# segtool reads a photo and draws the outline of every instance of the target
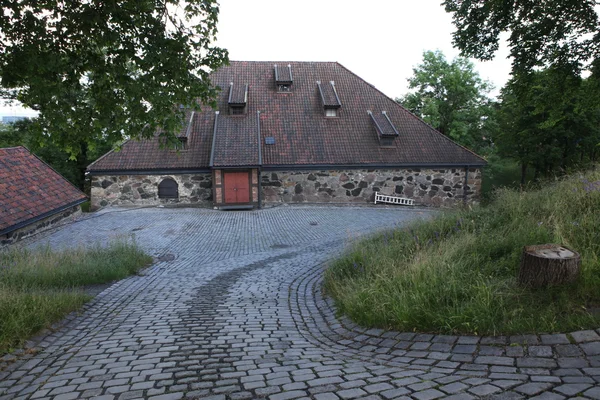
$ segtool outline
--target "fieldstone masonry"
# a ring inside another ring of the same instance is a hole
[[[439,169],[416,169],[382,170],[369,170],[363,169],[339,171],[338,170],[262,172],[263,199],[267,203],[292,203],[315,202],[357,203],[374,202],[375,192],[414,199],[417,204],[432,206],[452,206],[465,200],[465,180],[466,170],[457,168]],[[481,184],[481,169],[470,168],[468,173],[466,191],[466,202],[475,204],[479,199]]]
[[[92,176],[91,196],[93,209],[113,205],[149,205],[174,203],[193,204],[208,206],[212,204],[212,177],[210,173],[202,174],[156,175],[128,175],[106,176]],[[178,183],[179,199],[158,199],[158,186],[161,181],[169,177]]]
[[[477,168],[468,169],[466,189],[465,184],[466,172],[465,168],[427,169],[414,168],[393,170],[385,169],[377,169],[298,171],[262,171],[261,176],[262,198],[265,205],[281,203],[369,203],[374,201],[375,192],[414,199],[416,204],[420,205],[440,207],[452,207],[465,201],[470,204],[478,202],[481,188],[481,170]],[[149,205],[178,203],[211,206],[213,201],[213,182],[211,174],[93,176],[91,193],[92,208],[96,209],[110,205]],[[175,179],[179,186],[179,199],[158,199],[158,184],[165,178]],[[252,197],[256,198],[257,188],[253,188]],[[217,203],[221,202],[217,193]]]

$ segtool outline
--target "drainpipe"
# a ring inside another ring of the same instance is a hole
[[[467,203],[467,193],[468,179],[469,167],[467,166],[465,166],[465,180],[463,190],[463,201],[466,206]]]
[[[258,209],[262,209],[262,198],[261,194],[262,190],[261,178],[262,166],[262,158],[261,143],[260,120],[260,111],[257,111],[257,124],[258,146],[258,166],[257,170],[258,182]]]

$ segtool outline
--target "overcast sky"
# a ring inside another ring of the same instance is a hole
[[[421,62],[423,51],[440,49],[450,60],[459,54],[451,45],[453,27],[450,15],[445,12],[440,0],[367,0],[220,0],[218,45],[229,50],[230,60],[281,61],[337,61],[394,99],[407,92],[407,80],[412,74],[412,68]],[[499,90],[509,77],[510,61],[506,59],[508,52],[504,47],[498,53],[495,60],[483,63],[475,62],[476,68],[482,77],[491,81]],[[32,111],[14,107],[0,107],[0,115],[32,115]]]

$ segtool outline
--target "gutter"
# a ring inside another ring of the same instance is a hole
[[[211,169],[205,168],[203,169],[167,169],[145,170],[108,170],[90,171],[86,172],[91,176],[114,175],[151,175],[158,174],[162,175],[181,174],[206,173],[210,173]]]
[[[321,170],[360,169],[379,169],[402,168],[473,168],[480,168],[485,166],[485,163],[469,164],[432,163],[424,164],[411,163],[393,164],[370,164],[366,163],[364,164],[312,164],[308,165],[288,164],[284,164],[263,166],[263,170],[277,171],[288,170]]]
[[[51,211],[44,213],[40,215],[21,222],[4,229],[0,231],[0,235],[4,235],[22,228],[61,212],[69,208],[76,206],[85,202],[89,199],[86,198],[80,199]]]
[[[220,165],[216,166],[211,162],[210,168],[192,169],[175,169],[137,170],[109,170],[87,171],[90,176],[109,175],[141,175],[164,174],[204,173],[210,173],[212,168],[226,168],[237,169],[260,168],[266,171],[305,170],[329,170],[352,169],[379,169],[402,168],[481,168],[486,166],[486,164],[443,164],[445,163],[436,164],[432,163],[428,164],[363,164],[310,164],[304,165],[292,164],[262,165],[262,158],[259,165]]]

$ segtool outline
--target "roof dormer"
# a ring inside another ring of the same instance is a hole
[[[235,85],[231,81],[228,100],[229,110],[229,115],[242,115],[246,114],[246,110],[248,98],[248,84],[244,85]]]
[[[329,84],[323,84],[319,81],[317,81],[317,84],[323,107],[325,111],[325,117],[338,117],[338,110],[341,106],[340,100],[336,90],[334,81],[330,81]]]
[[[184,121],[184,128],[178,133],[177,137],[178,141],[175,144],[175,149],[180,150],[187,150],[187,144],[191,134],[193,122],[194,121],[195,111],[191,111],[189,118],[187,122],[187,127]]]
[[[275,82],[277,87],[278,92],[288,92],[291,90],[291,86],[293,82],[293,78],[291,66],[289,63],[286,67],[278,67],[278,65],[274,65]]]
[[[385,147],[393,147],[395,138],[400,135],[387,114],[386,111],[382,111],[381,114],[374,114],[370,111],[367,111],[372,120],[379,138],[380,146]]]

